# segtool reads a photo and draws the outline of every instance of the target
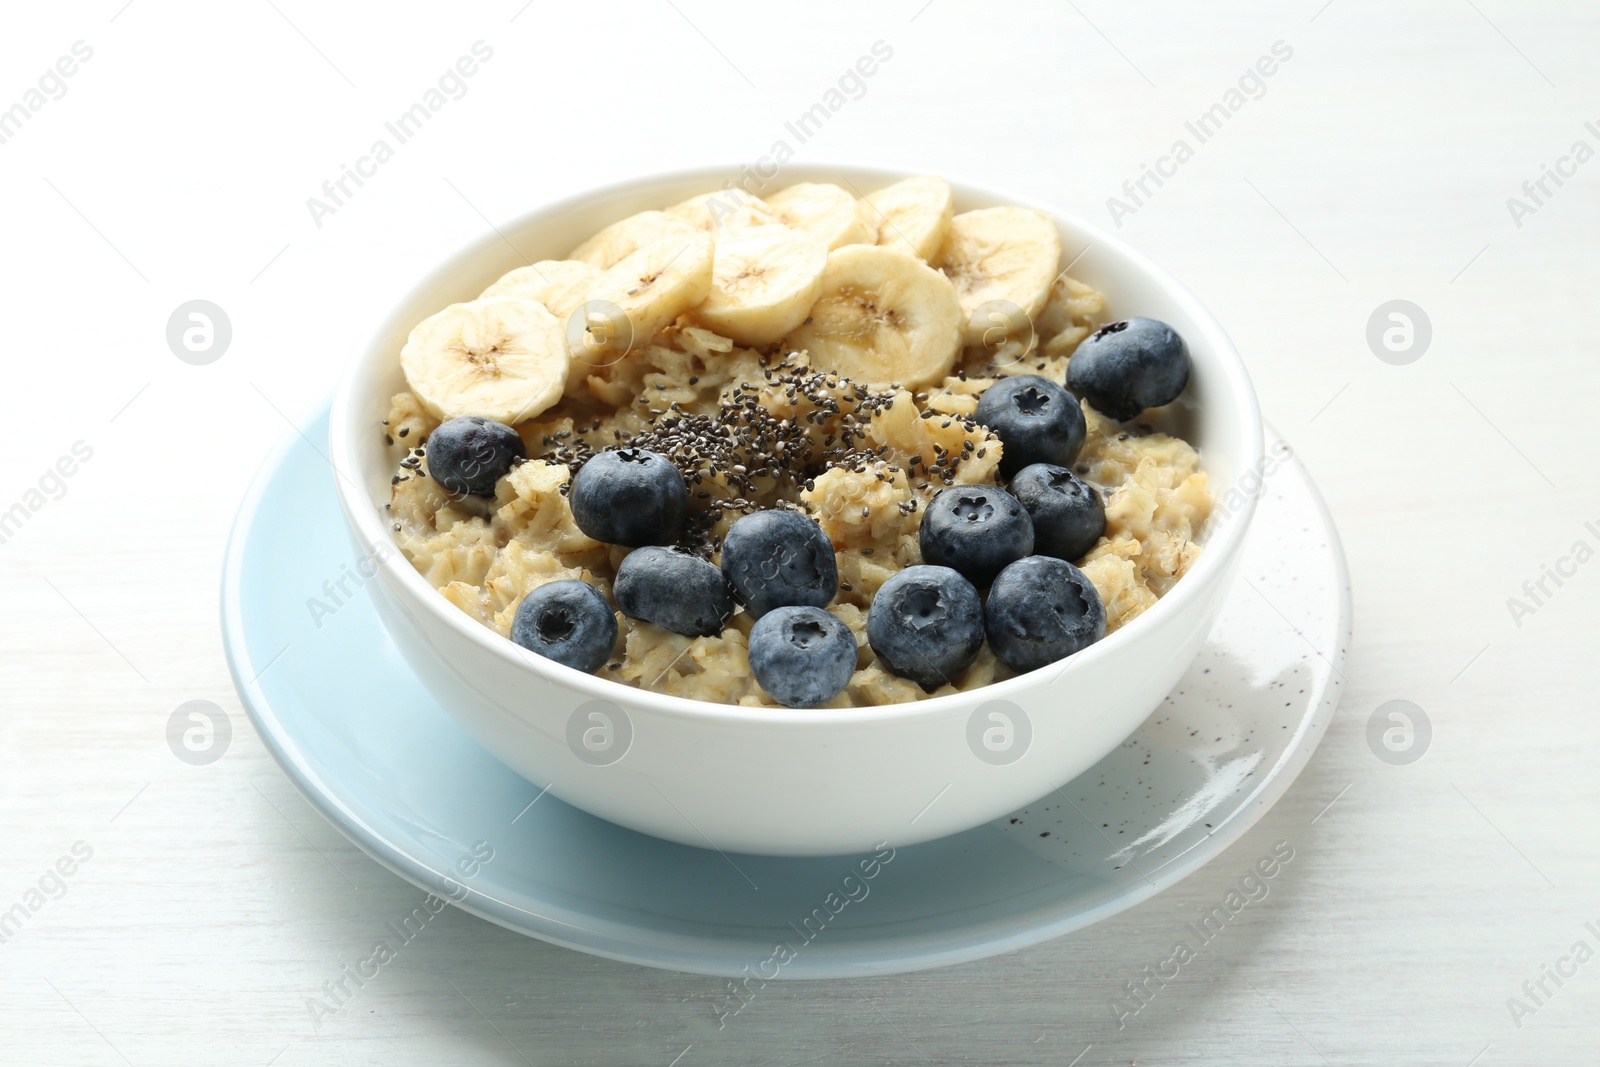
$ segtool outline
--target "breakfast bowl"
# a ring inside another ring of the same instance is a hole
[[[1160,413],[1163,424],[1196,446],[1216,505],[1199,534],[1200,555],[1170,590],[1125,626],[1063,660],[967,691],[872,706],[793,708],[714,703],[626,685],[542,658],[488,628],[446,599],[399,550],[387,515],[395,460],[382,432],[392,397],[406,387],[399,356],[415,324],[453,303],[471,300],[508,270],[560,256],[617,219],[727,187],[739,169],[713,167],[640,178],[550,204],[499,227],[454,255],[399,302],[346,373],[332,405],[328,448],[344,518],[381,622],[425,686],[491,754],[539,787],[584,811],[645,834],[727,853],[818,855],[866,852],[939,838],[1005,815],[1077,776],[1125,741],[1163,700],[1200,650],[1234,577],[1253,514],[1262,463],[1261,420],[1248,374],[1222,328],[1185,288],[1120,240],[1046,204],[951,178],[956,212],[1015,204],[1042,212],[1057,227],[1074,276],[1104,293],[1110,317],[1147,316],[1169,324],[1185,339],[1193,365],[1186,391]],[[794,164],[771,180],[745,174],[746,190],[758,194],[799,182],[830,182],[865,193],[912,176],[911,172],[855,165]]]

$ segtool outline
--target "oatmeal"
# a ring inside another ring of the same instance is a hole
[[[1104,297],[1051,266],[1043,279],[1038,258],[1027,264],[1034,299],[1024,330],[984,331],[979,307],[913,306],[892,328],[925,334],[860,344],[819,309],[829,292],[850,304],[836,314],[858,314],[866,302],[850,284],[829,290],[828,270],[858,279],[871,263],[839,259],[854,243],[829,251],[819,244],[795,259],[811,277],[797,290],[798,314],[764,291],[749,314],[726,314],[745,344],[706,327],[693,309],[706,297],[693,277],[666,277],[659,283],[693,304],[619,354],[605,348],[604,323],[595,321],[582,349],[523,370],[513,340],[496,342],[510,373],[525,374],[529,385],[501,409],[522,414],[527,396],[538,394],[538,412],[513,420],[516,436],[500,443],[508,470],[481,496],[435,471],[433,436],[452,412],[426,354],[407,349],[408,390],[394,396],[384,428],[396,468],[388,514],[396,543],[422,576],[458,609],[508,639],[529,593],[555,582],[584,582],[615,604],[618,573],[631,549],[590,536],[575,517],[574,480],[596,455],[613,449],[665,460],[682,478],[689,505],[671,547],[716,565],[731,526],[745,517],[780,509],[814,521],[832,551],[837,584],[825,602],[805,607],[837,618],[854,638],[855,660],[844,686],[820,706],[877,705],[973,689],[1012,675],[988,641],[939,684],[925,685],[893,669],[868,631],[875,598],[892,578],[926,563],[923,518],[941,491],[970,486],[979,501],[999,493],[1005,441],[976,417],[986,391],[1023,374],[1039,404],[1059,394],[1081,412],[1081,445],[1060,445],[1055,455],[1073,454],[1069,470],[1103,501],[1104,532],[1063,570],[1082,572],[1103,606],[1103,633],[1126,626],[1180,580],[1202,551],[1196,539],[1213,505],[1200,458],[1192,446],[1139,420],[1117,422],[1065,392],[1075,351],[1093,334],[1096,344],[1132,344],[1139,336],[1103,336]],[[680,633],[618,610],[614,643],[594,655],[599,677],[699,700],[757,706],[778,704],[752,671],[751,641],[759,620],[741,605],[712,633]],[[984,278],[983,235],[961,224],[963,288],[990,299],[1008,291],[1006,271]],[[719,234],[717,209],[698,199],[669,219],[692,218],[692,235]],[[757,244],[779,227],[757,201],[728,223],[751,227]],[[1033,243],[1042,228],[1036,215],[1009,221]],[[894,241],[894,233],[861,225],[862,240]],[[604,232],[607,244],[632,240],[620,222]],[[724,303],[738,300],[738,288],[724,281]],[[1009,251],[1005,262],[1026,258],[1031,245]],[[937,258],[919,268],[942,280]],[[537,339],[549,330],[545,319],[534,315]],[[937,296],[940,281],[917,276]],[[649,226],[675,229],[652,216]]]

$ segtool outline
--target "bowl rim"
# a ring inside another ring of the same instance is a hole
[[[579,191],[534,207],[461,246],[411,287],[375,327],[364,350],[346,363],[333,398],[329,419],[329,458],[344,517],[379,570],[440,623],[496,658],[532,672],[545,683],[575,691],[584,699],[606,700],[637,712],[706,723],[788,727],[874,725],[965,710],[975,701],[1007,699],[1045,683],[1047,687],[1120,651],[1212,589],[1241,549],[1258,504],[1261,480],[1217,526],[1207,530],[1203,551],[1191,570],[1136,621],[1068,658],[1054,673],[1043,668],[974,689],[920,700],[843,708],[773,708],[711,702],[639,688],[547,660],[500,636],[445,600],[399,551],[376,552],[380,546],[396,547],[380,512],[367,498],[365,485],[347,472],[359,471],[354,452],[356,385],[371,361],[384,357],[380,342],[397,324],[401,310],[438,288],[454,273],[453,265],[505,240],[503,230],[517,232],[542,219],[558,217],[598,199],[648,192],[652,187],[702,181],[714,189],[749,165],[722,163],[647,173]],[[1262,421],[1256,394],[1239,352],[1218,321],[1189,289],[1127,242],[1077,215],[989,183],[943,173],[954,190],[1038,210],[1085,236],[1091,248],[1108,248],[1128,261],[1176,302],[1205,334],[1224,387],[1238,399],[1242,448],[1237,474],[1260,469],[1264,455]],[[778,174],[789,176],[787,183],[826,180],[826,173],[887,183],[928,173],[922,169],[821,159],[786,164]]]

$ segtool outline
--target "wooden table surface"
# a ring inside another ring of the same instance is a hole
[[[4,401],[11,421],[1,473],[0,911],[22,904],[28,920],[0,945],[0,1062],[7,1064],[875,1064],[1575,1065],[1600,1063],[1600,778],[1595,772],[1600,519],[1591,410],[1600,381],[1591,308],[1600,274],[1600,13],[1591,3],[1449,0],[1172,4],[923,2],[744,5],[718,0],[583,4],[490,0],[445,13],[431,6],[99,0],[14,10],[0,41],[0,187],[6,203]],[[346,1007],[314,1027],[305,1003],[420,893],[368,860],[300,800],[242,716],[223,661],[215,603],[224,536],[247,479],[290,422],[304,423],[395,296],[454,248],[537,203],[638,172],[768,155],[781,140],[802,160],[882,160],[1008,186],[1112,226],[1187,282],[1224,322],[1247,359],[1265,409],[1318,479],[1346,539],[1357,606],[1349,691],[1321,749],[1283,801],[1221,858],[1177,887],[1094,928],[1001,958],[902,977],[777,985],[721,1032],[710,1007],[718,980],[615,964],[525,939],[451,909]],[[1252,863],[1281,839],[1298,853],[1262,902],[1120,1030],[1110,1002]],[[166,724],[189,699],[224,707],[234,734],[223,759],[198,767],[174,758]],[[1396,698],[1424,708],[1433,736],[1424,759],[1395,767],[1368,748],[1368,717]],[[190,299],[213,301],[232,322],[228,349],[206,366],[175,359],[167,319]],[[1393,299],[1422,308],[1432,340],[1413,362],[1385,362],[1368,343],[1368,319]],[[437,105],[402,144],[385,127],[418,103]],[[786,125],[821,103],[825,114],[802,144]],[[867,78],[848,75],[878,41],[890,53]],[[325,190],[348,166],[368,173],[335,201]],[[471,77],[449,75],[481,40]]]

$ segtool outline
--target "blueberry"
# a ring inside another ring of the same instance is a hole
[[[494,496],[496,482],[527,456],[523,441],[516,430],[502,423],[477,416],[462,416],[445,422],[435,429],[425,442],[428,473],[452,495]]]
[[[1033,525],[1035,552],[1072,562],[1080,559],[1103,535],[1105,527],[1104,505],[1100,492],[1083,481],[1065,467],[1041,463],[1025,467],[1010,480],[1009,488],[1029,514]]]
[[[1004,665],[1021,674],[1067,657],[1104,637],[1107,618],[1100,597],[1087,576],[1072,563],[1046,556],[1029,556],[1008,566],[992,585],[985,609],[985,625],[991,648]]]
[[[927,507],[920,529],[920,545],[924,562],[956,570],[977,586],[987,585],[1006,565],[1033,552],[1035,537],[1031,519],[1021,503],[1009,493],[989,484],[943,488]]]
[[[974,661],[984,640],[983,609],[973,584],[956,571],[943,566],[923,565],[904,568],[883,584],[871,603],[867,628],[869,643],[880,661],[892,672],[932,689],[952,680]]]
[[[515,613],[510,638],[522,647],[561,664],[590,673],[597,671],[611,655],[618,636],[618,627],[611,607],[599,590],[585,582],[567,579],[544,583],[526,594]]]
[[[631,551],[619,565],[613,587],[618,607],[627,615],[685,636],[711,636],[720,632],[734,608],[731,592],[721,570],[708,561],[666,548],[650,546]]]
[[[1068,385],[1101,413],[1120,422],[1133,419],[1147,408],[1163,406],[1177,399],[1188,383],[1192,362],[1185,342],[1168,324],[1148,318],[1133,318],[1103,326],[1079,344],[1068,364]]]
[[[677,539],[685,525],[689,506],[689,492],[683,476],[671,461],[659,453],[639,448],[620,448],[601,452],[585,463],[571,482],[569,501],[574,520],[583,533],[599,541],[633,547],[670,544]]]
[[[721,569],[733,588],[735,596],[756,619],[775,608],[786,606],[824,607],[834,598],[838,583],[836,559],[831,541],[816,522],[800,512],[773,509],[754,512],[737,520],[728,530],[722,546]]]
[[[1077,399],[1058,383],[1037,375],[1021,375],[1002,380],[985,391],[977,407],[974,419],[997,434],[1003,446],[999,469],[1007,477],[1031,463],[1044,462],[1068,465],[1074,462],[1083,444],[1086,432],[1085,418]]]
[[[857,664],[857,646],[851,630],[837,617],[815,606],[790,606],[776,608],[761,617],[750,630],[748,653],[750,668],[760,686],[779,703],[792,708],[815,707],[832,699],[849,683]]]

